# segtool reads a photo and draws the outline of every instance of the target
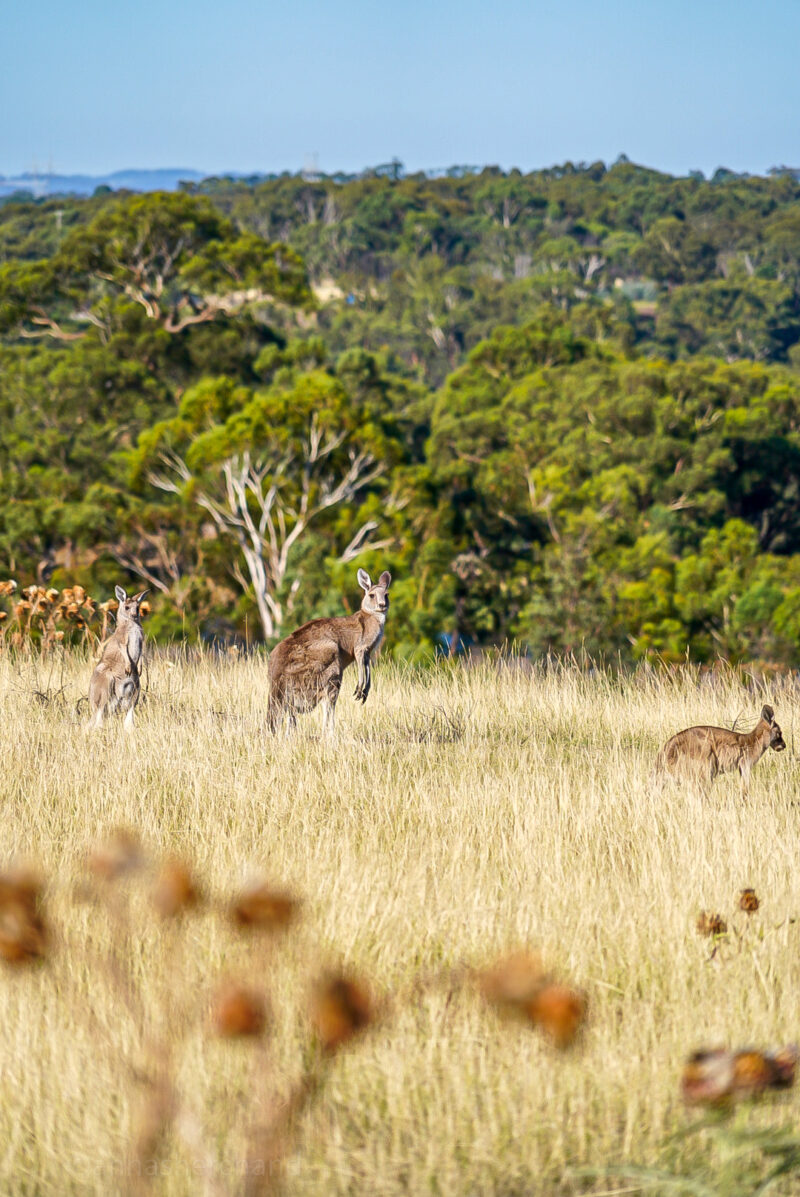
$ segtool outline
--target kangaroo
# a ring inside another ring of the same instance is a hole
[[[659,752],[656,762],[656,769],[691,778],[710,784],[719,774],[739,769],[743,794],[748,794],[751,769],[769,748],[779,752],[786,748],[780,727],[775,721],[773,707],[765,705],[755,729],[748,733],[740,733],[713,726],[697,726],[686,729],[673,736]]]
[[[315,619],[300,627],[276,646],[269,659],[270,695],[268,709],[268,722],[271,730],[276,731],[283,716],[292,728],[296,722],[295,714],[311,712],[321,701],[323,705],[323,729],[326,734],[334,733],[335,709],[345,669],[355,661],[358,672],[355,698],[365,704],[371,688],[371,654],[378,649],[382,640],[389,601],[390,573],[384,570],[375,586],[364,569],[358,569],[357,580],[364,592],[360,610],[351,616]]]
[[[140,605],[148,589],[130,598],[122,587],[116,586],[115,591],[119,604],[115,631],[103,647],[101,658],[93,672],[89,688],[89,704],[92,715],[88,728],[100,728],[106,713],[112,714],[119,710],[125,711],[124,728],[132,731],[134,711],[140,696],[139,664],[141,659],[144,637],[141,621]]]

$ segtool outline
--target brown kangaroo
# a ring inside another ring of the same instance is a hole
[[[355,698],[365,704],[371,687],[371,654],[380,647],[389,605],[390,572],[384,571],[374,586],[367,571],[358,569],[357,579],[364,592],[360,610],[351,616],[317,619],[303,625],[276,646],[269,659],[270,696],[267,715],[270,728],[275,731],[284,715],[293,728],[297,713],[307,713],[323,702],[323,730],[330,735],[334,732],[335,710],[345,668],[355,661],[358,673]]]
[[[712,726],[697,726],[686,729],[673,736],[659,752],[655,768],[710,784],[719,774],[739,769],[743,794],[749,793],[749,781],[752,768],[769,748],[779,752],[786,748],[780,727],[775,721],[773,707],[765,705],[755,728],[747,734]]]
[[[140,696],[139,665],[143,648],[144,636],[141,621],[140,605],[148,590],[128,598],[125,590],[117,585],[115,592],[119,605],[117,610],[115,631],[104,646],[100,660],[93,672],[89,688],[89,704],[92,715],[88,728],[100,728],[105,713],[112,714],[119,710],[125,711],[124,728],[132,731],[134,711]]]

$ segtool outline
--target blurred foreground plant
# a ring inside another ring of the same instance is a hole
[[[260,1197],[282,1191],[285,1162],[294,1148],[302,1116],[322,1094],[341,1054],[382,1026],[426,990],[476,992],[492,1006],[541,1031],[559,1049],[575,1042],[586,1018],[586,996],[550,976],[535,953],[525,949],[484,968],[457,967],[417,976],[409,988],[387,998],[355,971],[338,967],[323,969],[316,963],[304,1010],[295,1011],[305,1044],[298,1072],[287,1088],[281,1083],[270,1055],[272,1035],[281,1012],[266,990],[286,938],[300,927],[301,902],[293,893],[257,877],[233,894],[212,892],[198,879],[194,867],[179,857],[155,858],[129,829],[117,828],[86,852],[84,876],[74,896],[100,914],[110,933],[105,947],[96,950],[82,929],[78,943],[70,920],[64,925],[61,949],[81,955],[94,988],[105,985],[118,1012],[135,1027],[134,1048],[123,1057],[97,1015],[97,1001],[80,1003],[98,1044],[107,1044],[116,1070],[138,1088],[124,1151],[115,1157],[125,1160],[128,1193],[153,1192],[166,1156],[177,1150],[190,1168],[202,1171],[208,1192]],[[179,1080],[182,1059],[197,1033],[227,1052],[238,1042],[249,1058],[249,1077],[225,1105],[233,1122],[228,1129],[204,1125],[193,1094],[182,1091]],[[32,872],[17,870],[0,877],[0,957],[15,968],[49,956],[51,937],[42,912],[42,881]],[[224,973],[188,985],[182,952],[195,933],[196,919],[215,919],[218,933],[227,939]],[[161,977],[150,975],[135,945],[147,943],[161,963]]]

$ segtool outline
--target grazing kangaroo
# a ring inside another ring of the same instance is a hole
[[[751,769],[769,748],[779,752],[786,748],[780,727],[775,721],[773,707],[765,705],[755,728],[747,734],[712,726],[694,726],[673,735],[657,756],[656,769],[710,784],[719,774],[739,769],[743,794],[748,794]]]
[[[106,713],[112,714],[119,710],[125,711],[124,728],[132,731],[134,711],[140,696],[139,664],[141,659],[144,637],[141,621],[140,605],[148,589],[128,599],[125,589],[117,586],[114,590],[119,603],[115,631],[105,645],[99,662],[93,672],[89,688],[89,704],[92,715],[88,728],[99,728]]]
[[[390,572],[384,571],[374,586],[367,571],[358,569],[357,579],[364,592],[360,610],[351,616],[317,619],[303,625],[276,646],[269,659],[270,696],[267,721],[274,732],[285,715],[291,727],[295,725],[297,713],[307,713],[323,702],[323,730],[330,735],[334,732],[335,710],[345,668],[355,661],[358,672],[355,698],[365,704],[371,687],[371,655],[381,644],[389,602]]]

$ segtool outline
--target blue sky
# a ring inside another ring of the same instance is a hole
[[[7,0],[0,8],[0,174],[30,169],[99,173],[126,167],[192,167],[207,171],[300,169],[315,154],[321,170],[354,170],[398,157],[411,169],[490,163],[527,169],[559,162],[616,158],[621,151],[639,162],[678,173],[719,166],[760,172],[777,163],[800,165],[800,112],[797,56],[800,45],[800,0],[594,1],[446,0],[419,2],[272,0],[36,0]]]

